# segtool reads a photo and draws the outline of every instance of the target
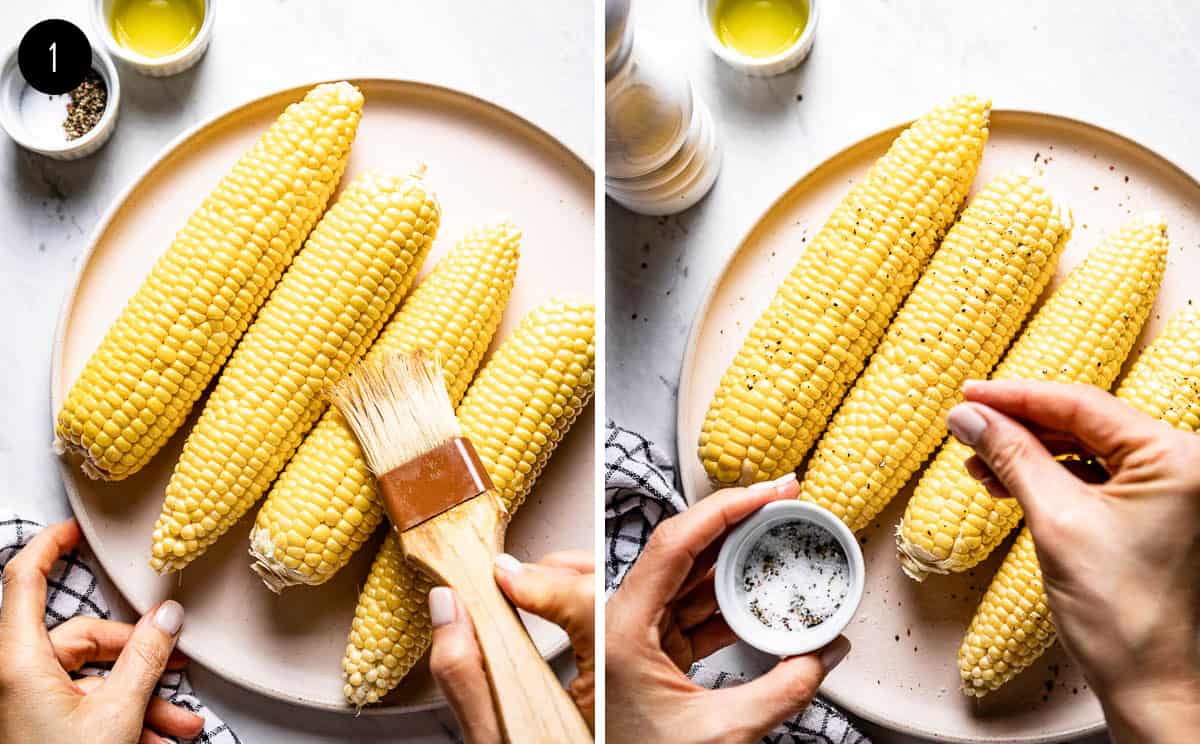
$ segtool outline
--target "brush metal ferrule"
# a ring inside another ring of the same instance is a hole
[[[491,490],[493,485],[471,441],[463,437],[454,437],[417,458],[397,467],[378,477],[377,482],[388,514],[398,531],[403,532],[441,514],[457,505]]]

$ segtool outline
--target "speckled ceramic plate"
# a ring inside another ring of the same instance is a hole
[[[369,544],[335,579],[319,587],[293,587],[276,598],[249,569],[248,535],[257,507],[180,576],[159,577],[148,566],[150,535],[166,484],[191,424],[191,420],[145,470],[118,484],[90,481],[69,464],[61,469],[69,500],[98,559],[127,600],[140,612],[169,595],[184,603],[188,615],[178,646],[195,660],[234,682],[273,697],[311,707],[344,710],[340,663],[357,596],[378,543]],[[498,338],[505,338],[529,309],[553,294],[593,295],[593,175],[588,166],[545,132],[495,105],[455,91],[417,83],[370,79],[354,81],[366,95],[366,105],[343,184],[367,167],[402,175],[420,162],[428,163],[427,181],[436,189],[444,209],[440,232],[426,271],[472,226],[506,213],[524,230],[521,265]],[[178,138],[115,203],[99,224],[61,314],[52,367],[53,412],[107,328],[199,201],[289,102],[301,99],[309,85],[266,96],[210,120]],[[559,448],[528,502],[509,529],[508,548],[520,557],[535,557],[556,548],[592,548],[593,532],[591,484],[593,476],[593,418],[590,407]],[[397,713],[441,705],[441,696],[422,665],[382,705],[363,711]],[[567,647],[564,633],[536,618],[529,627],[540,650],[549,657]]]
[[[1007,550],[1007,543],[986,562],[967,574],[931,577],[922,585],[904,578],[896,561],[893,533],[916,478],[861,536],[867,563],[867,591],[855,620],[847,630],[855,649],[824,685],[824,694],[855,714],[896,730],[946,742],[1055,742],[1102,729],[1102,712],[1077,668],[1057,645],[1008,686],[977,703],[958,692],[957,650],[976,605]],[[1154,152],[1103,128],[1049,114],[996,110],[991,115],[991,134],[975,187],[1008,168],[1025,167],[1044,173],[1046,184],[1073,209],[1076,228],[1056,273],[1055,284],[1104,236],[1138,211],[1156,210],[1167,219],[1171,246],[1165,278],[1156,304],[1134,354],[1158,332],[1172,313],[1200,296],[1200,183]],[[694,322],[682,369],[677,424],[683,486],[690,501],[712,492],[695,454],[696,440],[711,395],[744,336],[804,247],[851,186],[884,151],[901,129],[896,126],[861,141],[827,159],[783,194],[752,226],[715,283]]]

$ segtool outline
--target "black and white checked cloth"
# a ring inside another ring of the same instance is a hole
[[[49,574],[45,622],[47,629],[51,629],[71,618],[80,615],[105,619],[110,619],[110,611],[98,588],[96,576],[91,567],[82,559],[76,550],[58,560]],[[183,672],[167,671],[162,677],[156,692],[158,696],[202,716],[206,722],[200,736],[187,741],[197,744],[240,744],[238,737],[208,708],[200,703],[194,695],[187,677]],[[44,526],[39,523],[14,516],[0,519],[0,574],[8,563]],[[111,665],[90,665],[82,668],[77,674],[85,676],[106,676]]]
[[[676,486],[676,471],[670,460],[661,449],[641,435],[608,422],[605,446],[605,473],[606,593],[612,595],[644,548],[655,527],[664,520],[686,509],[686,505]],[[764,744],[870,744],[869,740],[854,727],[841,712],[822,700],[816,698],[805,712],[779,726],[762,740]],[[695,664],[687,675],[698,684],[713,689],[736,685],[746,681],[744,677]]]

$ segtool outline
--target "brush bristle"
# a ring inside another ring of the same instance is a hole
[[[361,363],[328,390],[328,398],[347,420],[358,438],[372,473],[379,476],[421,456],[452,438],[460,435],[460,428],[444,383],[444,375],[436,357],[419,352],[392,355],[375,364]]]

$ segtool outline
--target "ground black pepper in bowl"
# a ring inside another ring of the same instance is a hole
[[[86,134],[93,129],[103,116],[107,103],[107,87],[102,77],[93,69],[87,75],[80,85],[70,92],[70,100],[67,105],[67,116],[63,124],[68,140],[74,140]]]

